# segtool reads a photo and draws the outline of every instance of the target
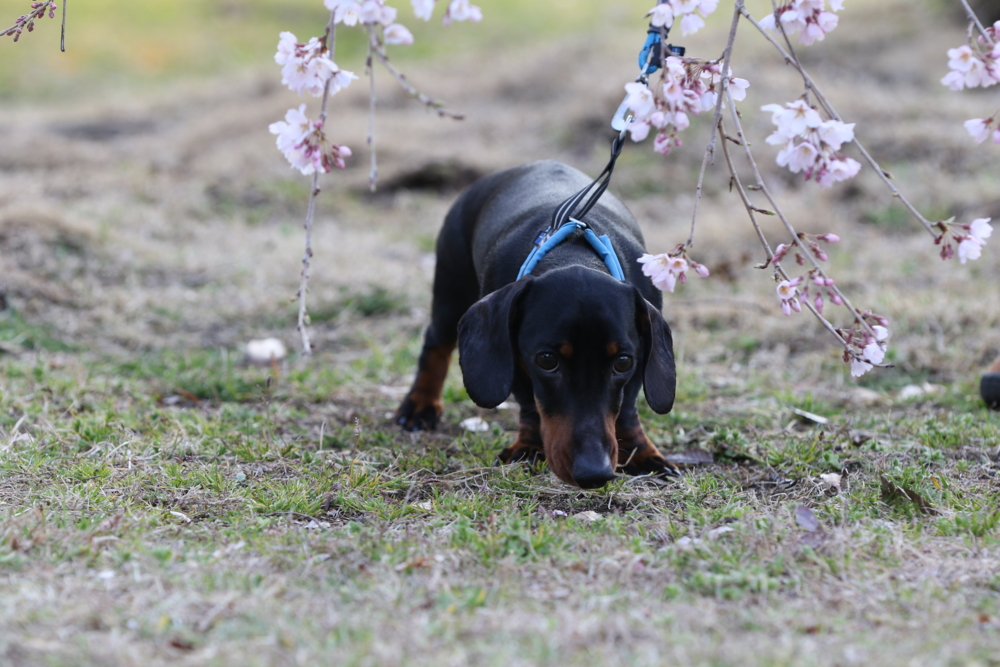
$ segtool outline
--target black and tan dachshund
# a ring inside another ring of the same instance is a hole
[[[551,250],[530,274],[517,281],[519,268],[561,202],[591,182],[583,173],[554,161],[540,161],[488,176],[468,188],[451,208],[439,236],[431,318],[414,383],[395,416],[404,430],[434,428],[442,411],[442,389],[453,350],[458,343],[465,386],[471,399],[480,407],[493,408],[513,394],[520,406],[520,425],[516,441],[498,455],[501,462],[544,459],[560,480],[584,488],[599,488],[615,477],[616,467],[628,474],[676,474],[676,470],[648,439],[639,421],[636,400],[642,386],[648,403],[657,414],[671,411],[675,393],[675,367],[670,329],[660,314],[662,295],[642,273],[636,260],[644,251],[643,237],[635,219],[619,199],[606,192],[585,219],[598,234],[608,234],[622,266],[626,281],[617,281],[579,231]]]

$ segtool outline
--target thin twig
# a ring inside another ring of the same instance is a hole
[[[56,0],[46,0],[45,4],[32,10],[31,12],[18,18],[13,26],[0,32],[0,36],[4,36],[13,35],[15,43],[19,38],[21,33],[26,26],[32,32],[35,20],[44,18],[46,13],[50,11],[50,7]]]
[[[423,104],[435,112],[441,117],[447,117],[457,120],[463,120],[464,116],[446,109],[444,103],[428,96],[417,89],[409,82],[405,75],[397,70],[391,63],[383,47],[380,43],[375,50],[375,55],[378,60],[395,79],[404,90]]]
[[[307,317],[306,300],[311,260],[313,253],[311,245],[313,224],[316,199],[320,193],[319,182],[319,170],[313,172],[312,184],[305,222],[306,244],[302,262],[302,270],[300,276],[300,284],[297,296],[299,300],[299,307],[297,325],[303,344],[303,353],[309,355],[312,351],[311,343],[307,331]],[[334,14],[331,10],[330,18],[322,42],[332,56],[335,50],[336,39]],[[319,119],[321,126],[326,122],[329,94],[332,78],[325,83]]]
[[[689,248],[693,246],[693,241],[699,202],[701,198],[704,176],[710,159],[714,160],[715,141],[717,135],[716,131],[721,121],[722,105],[725,94],[728,90],[730,62],[740,17],[743,6],[743,0],[737,0],[734,6],[734,12],[728,40],[723,56],[723,64],[720,79],[720,87],[714,111],[712,129],[710,139],[706,146],[701,165],[695,195],[689,237],[684,247]]]
[[[63,0],[62,8],[61,31],[60,48],[61,52],[65,52],[66,17],[67,8],[68,0]]]
[[[768,263],[773,259],[774,255],[754,215],[755,208],[750,201],[733,163],[727,147],[723,141],[723,151],[734,182],[760,240],[766,251]],[[849,349],[847,343],[837,329],[807,300],[803,298],[802,302],[829,332],[833,334],[838,341],[845,349]],[[744,146],[759,186],[762,182],[749,150],[744,141]],[[773,266],[775,271],[785,280],[790,280],[790,276],[786,273],[780,263],[774,262]],[[775,203],[771,202],[780,216],[784,219]],[[722,121],[720,120],[719,132],[724,131]],[[742,130],[737,122],[737,130],[742,137]],[[738,116],[734,109],[733,115]],[[786,222],[786,228],[791,227]],[[760,268],[766,268],[766,263]],[[792,229],[793,236],[797,237]]]
[[[370,191],[375,192],[377,180],[377,164],[374,127],[376,108],[376,99],[373,54],[375,50],[376,38],[374,26],[368,26],[369,35],[368,52],[366,63],[370,82],[370,102],[369,123],[367,141],[370,151],[370,164],[369,183]]]
[[[989,35],[977,16],[968,3],[967,0],[960,0],[970,21],[974,24],[984,39],[992,46],[994,45],[994,41]]]
[[[758,267],[764,269],[770,264],[774,254],[755,216],[756,209],[750,200],[737,173],[728,148],[727,142],[723,140],[722,145],[723,153],[730,171],[731,177],[743,202],[755,231],[766,253],[766,261]],[[718,130],[720,134],[725,133],[723,119],[719,118]],[[731,140],[735,143],[739,143],[737,140],[727,135],[727,138]]]
[[[813,93],[822,107],[833,120],[842,121],[841,117],[827,100],[825,96],[805,70],[797,59],[790,54],[743,8],[742,13],[782,55],[787,63],[795,67],[802,77],[808,91]],[[925,218],[916,208],[895,186],[891,181],[889,175],[875,160],[855,135],[854,142],[861,154],[889,189],[894,197],[898,198],[911,214],[937,239],[938,234],[935,230],[939,226]]]

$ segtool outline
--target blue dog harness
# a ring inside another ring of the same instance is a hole
[[[555,247],[577,230],[583,230],[584,237],[602,260],[615,280],[624,281],[625,277],[619,260],[609,237],[605,235],[598,237],[592,229],[584,222],[571,218],[554,231],[550,232],[542,232],[535,241],[535,245],[522,265],[517,276],[518,280],[530,273],[545,256]]]
[[[603,262],[613,277],[621,282],[625,280],[621,264],[608,235],[598,236],[586,223],[578,220],[586,215],[607,188],[617,159],[623,147],[627,128],[633,117],[629,112],[627,96],[618,109],[612,121],[612,127],[620,134],[612,142],[610,161],[601,174],[590,184],[560,204],[553,216],[552,224],[537,236],[534,246],[521,266],[517,276],[518,280],[529,274],[550,251],[574,232],[582,229],[584,237]],[[656,71],[665,58],[663,40],[670,28],[657,28],[650,23],[646,40],[639,54],[640,75],[637,81],[647,84],[647,75]],[[685,53],[684,47],[665,44],[668,54],[683,57]],[[668,0],[659,0],[660,5]]]

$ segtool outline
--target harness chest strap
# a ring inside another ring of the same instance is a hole
[[[522,265],[517,276],[518,280],[530,273],[549,252],[577,230],[583,230],[585,239],[602,260],[612,276],[617,280],[624,281],[625,279],[622,267],[609,237],[605,235],[598,237],[592,229],[585,223],[575,219],[570,219],[556,230],[551,236],[539,240]]]

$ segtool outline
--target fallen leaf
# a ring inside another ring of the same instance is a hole
[[[842,475],[837,473],[825,473],[818,476],[826,489],[835,489],[839,492],[841,488]]]
[[[796,522],[807,531],[814,532],[819,529],[819,522],[810,508],[801,504],[796,507]]]
[[[593,511],[586,511],[575,514],[572,518],[573,518],[588,522],[595,522],[603,519],[603,516]]]
[[[466,430],[472,432],[484,432],[489,431],[490,427],[489,423],[479,417],[471,417],[460,422],[460,425]]]
[[[714,458],[712,454],[700,448],[695,448],[682,452],[677,452],[665,455],[665,458],[670,462],[679,466],[691,466],[709,464],[714,462]]]
[[[914,504],[920,512],[927,514],[932,514],[937,513],[936,509],[925,499],[917,492],[907,487],[901,485],[880,474],[881,489],[881,493],[883,501],[888,502],[898,502],[902,500],[908,501]]]
[[[733,528],[729,526],[722,526],[715,528],[708,531],[707,536],[710,540],[716,540],[726,533],[733,532]]]
[[[791,411],[804,421],[808,421],[822,425],[827,424],[829,420],[825,417],[803,410],[795,408]]]

